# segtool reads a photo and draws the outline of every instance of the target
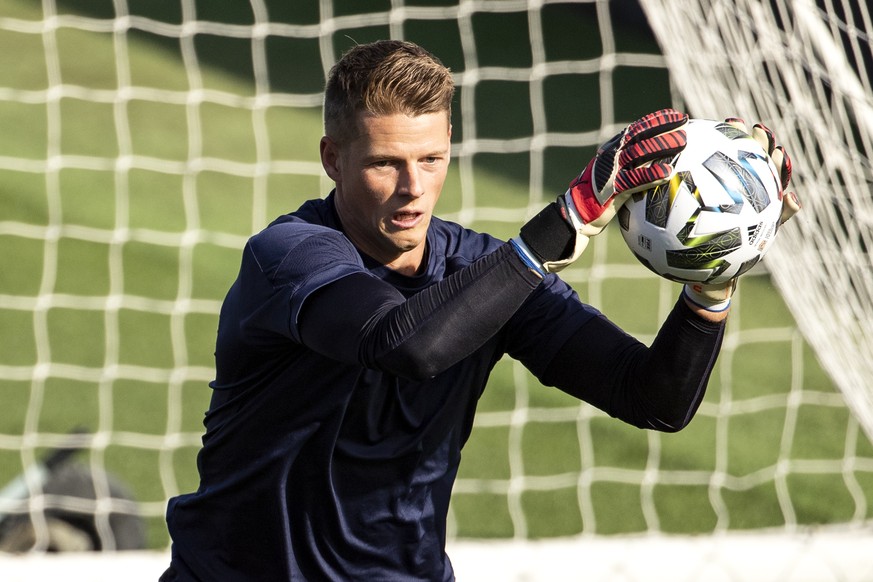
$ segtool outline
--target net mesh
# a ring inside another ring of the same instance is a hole
[[[797,322],[869,434],[873,436],[873,392],[870,387],[873,364],[865,355],[873,350],[873,280],[871,274],[870,245],[873,240],[873,197],[871,193],[870,135],[873,128],[873,96],[869,79],[873,58],[870,41],[871,19],[868,3],[797,0],[790,2],[725,2],[680,4],[646,0],[645,5],[672,69],[677,72],[673,78],[695,116],[716,116],[733,108],[753,118],[770,120],[798,167],[794,182],[806,208],[794,228],[786,229],[785,243],[775,247],[768,266]]]
[[[851,83],[834,62],[857,72],[870,58],[866,7],[803,2],[643,3],[664,54],[632,1],[563,2],[502,0],[326,1],[291,8],[279,2],[99,2],[6,0],[0,12],[0,84],[0,241],[0,366],[0,486],[0,524],[9,548],[45,550],[68,540],[59,524],[72,515],[92,519],[87,544],[103,549],[168,548],[163,516],[167,498],[197,487],[195,463],[209,391],[217,313],[247,237],[273,218],[331,189],[318,160],[321,89],[327,69],[350,44],[389,37],[413,40],[433,50],[455,72],[459,94],[453,112],[453,165],[437,212],[443,217],[505,238],[563,188],[602,142],[642,114],[673,104],[703,118],[736,115],[768,122],[792,154],[805,211],[786,228],[762,268],[744,277],[709,393],[690,427],[676,436],[637,431],[536,382],[518,363],[500,361],[483,399],[453,496],[449,535],[457,548],[470,539],[511,540],[502,555],[534,558],[514,544],[544,538],[577,552],[581,542],[681,534],[774,533],[781,540],[823,531],[866,532],[873,509],[873,449],[869,440],[870,313],[869,85],[865,73]],[[584,298],[643,341],[650,341],[679,294],[676,285],[656,278],[634,261],[617,232],[608,230],[564,276]],[[81,495],[40,469],[63,450],[69,452],[88,483]],[[603,571],[635,580],[637,575],[603,551]]]

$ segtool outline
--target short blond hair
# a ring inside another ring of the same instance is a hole
[[[403,114],[413,116],[444,111],[450,117],[454,90],[454,84],[451,72],[438,58],[414,43],[394,40],[385,40],[355,46],[343,55],[330,71],[325,91],[324,106],[324,129],[327,136],[340,142],[352,137],[356,129],[356,118],[362,112],[377,115]]]

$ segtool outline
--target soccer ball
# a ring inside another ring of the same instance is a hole
[[[684,151],[670,161],[673,167],[669,182],[633,195],[619,210],[618,217],[621,233],[627,245],[641,263],[658,275],[677,282],[713,284],[723,283],[746,272],[760,260],[770,246],[778,228],[782,206],[782,188],[776,167],[759,143],[746,133],[724,122],[692,118],[686,126],[687,145]]]

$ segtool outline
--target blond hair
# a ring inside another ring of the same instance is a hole
[[[452,74],[434,55],[412,42],[386,40],[352,47],[330,70],[325,92],[324,109],[325,135],[340,142],[353,137],[357,127],[356,121],[359,113],[378,115],[404,114],[410,116],[441,112],[450,115],[454,89]]]

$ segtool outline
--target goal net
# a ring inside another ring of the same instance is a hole
[[[868,2],[813,0],[681,3],[655,0],[643,1],[671,69],[677,87],[694,115],[711,117],[735,109],[754,119],[765,119],[777,129],[798,170],[793,180],[806,208],[795,227],[788,228],[766,264],[799,326],[869,435],[873,438],[873,360],[866,356],[873,353],[873,264],[870,253],[873,235],[873,171],[871,167],[871,138],[873,134],[873,96],[869,76],[873,69],[870,36],[873,32]]]
[[[282,1],[3,0],[0,13],[0,333],[0,567],[10,580],[59,577],[82,567],[92,579],[157,579],[170,546],[163,519],[167,498],[197,488],[196,459],[208,399],[218,310],[248,235],[331,188],[318,160],[322,90],[327,69],[351,44],[391,37],[417,41],[440,57],[456,75],[452,165],[437,213],[471,228],[506,238],[565,187],[601,143],[644,113],[673,105],[697,117],[738,116],[770,125],[791,154],[804,211],[784,228],[762,267],[744,276],[732,312],[722,352],[700,412],[687,429],[670,435],[636,430],[537,382],[517,362],[501,360],[482,399],[451,502],[449,546],[460,578],[520,580],[864,580],[873,575],[865,544],[873,543],[873,411],[871,222],[871,18],[866,4],[801,0],[764,2],[477,0]],[[617,232],[608,229],[563,276],[589,302],[645,343],[651,341],[680,291],[637,263]]]

